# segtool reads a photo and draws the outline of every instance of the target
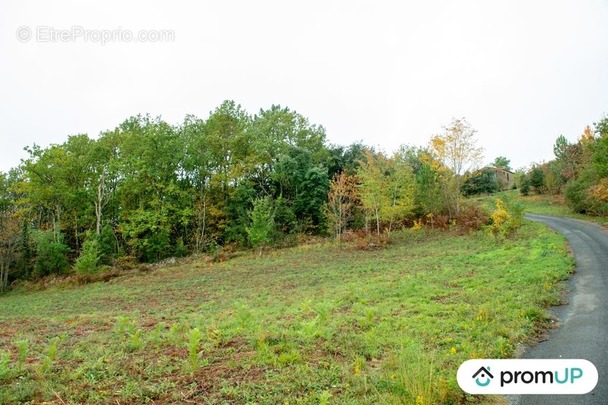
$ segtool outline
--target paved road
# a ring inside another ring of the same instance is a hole
[[[599,375],[598,384],[592,392],[586,395],[521,396],[509,398],[511,404],[518,405],[547,404],[608,404],[608,232],[596,224],[578,220],[541,215],[526,214],[526,218],[535,221],[540,222],[565,235],[573,251],[576,262],[576,272],[569,281],[568,305],[558,307],[553,311],[557,318],[560,328],[551,333],[548,340],[528,350],[522,357],[526,358],[577,358],[590,360],[596,367]]]

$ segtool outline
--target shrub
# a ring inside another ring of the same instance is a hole
[[[459,230],[461,232],[477,231],[482,229],[484,225],[487,225],[490,221],[490,217],[483,209],[476,205],[471,205],[463,207],[460,212],[456,218],[456,223]]]
[[[461,187],[461,191],[464,195],[469,196],[477,194],[492,193],[498,191],[499,185],[494,172],[490,169],[485,168],[477,171],[467,177]]]
[[[488,229],[490,233],[495,237],[501,236],[504,237],[508,236],[520,228],[523,222],[524,208],[521,203],[512,201],[508,199],[503,200],[499,198],[496,201],[496,208],[491,215],[491,223]]]
[[[355,248],[358,250],[368,251],[375,250],[380,250],[385,249],[389,242],[388,234],[384,233],[378,236],[365,235],[356,239],[355,244]]]
[[[608,212],[608,196],[605,190],[607,186],[605,179],[600,179],[594,168],[588,168],[582,172],[580,176],[568,183],[565,189],[565,196],[568,203],[574,211],[594,215],[606,215]]]
[[[529,183],[531,187],[533,187],[536,193],[541,194],[545,191],[546,187],[545,180],[545,173],[541,166],[536,166],[529,172]]]
[[[74,265],[74,269],[77,273],[82,274],[91,274],[95,273],[98,269],[98,263],[100,258],[100,254],[99,243],[96,237],[92,237],[85,241],[82,248],[80,255],[77,259]]]
[[[261,255],[262,248],[272,242],[272,237],[275,229],[274,220],[274,214],[271,198],[265,198],[263,199],[257,199],[254,203],[254,207],[250,214],[251,220],[251,225],[247,228],[247,232],[251,245],[255,248],[260,248],[260,253]]]
[[[110,225],[106,225],[102,227],[100,235],[98,237],[98,245],[99,259],[98,264],[102,264],[107,265],[111,264],[112,260],[116,254],[117,250],[117,243],[115,234],[113,229]]]
[[[64,272],[68,267],[68,261],[66,257],[70,250],[63,242],[63,235],[59,234],[55,235],[52,231],[38,231],[33,233],[36,249],[36,256],[34,269],[35,275],[40,277],[52,274],[59,274]]]
[[[491,217],[492,221],[489,228],[490,233],[495,237],[499,236],[505,236],[507,232],[507,225],[509,218],[509,214],[505,208],[503,203],[501,199],[496,199],[496,209],[492,212]]]
[[[520,187],[520,193],[525,196],[528,196],[530,191],[530,184],[528,179],[526,178],[528,177],[523,177],[522,180]]]

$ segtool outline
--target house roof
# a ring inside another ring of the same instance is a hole
[[[484,373],[488,375],[490,378],[494,378],[492,374],[490,372],[486,367],[481,367],[472,377],[472,378],[476,378],[480,373]]]
[[[484,168],[487,168],[496,170],[500,170],[508,173],[515,174],[515,173],[509,170],[504,169],[504,168],[492,166],[487,166]]]

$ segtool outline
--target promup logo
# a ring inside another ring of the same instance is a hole
[[[591,392],[598,383],[598,371],[591,362],[581,359],[551,359],[547,360],[523,359],[485,359],[483,360],[469,360],[464,362],[458,370],[457,379],[460,386],[465,392],[472,394],[583,394]]]
[[[489,365],[486,369],[486,367],[482,367],[471,377],[475,379],[476,384],[481,387],[485,387],[489,385],[491,381],[494,377],[490,372],[490,368]],[[479,380],[482,378],[483,382]]]

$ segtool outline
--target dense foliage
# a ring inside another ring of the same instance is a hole
[[[463,184],[461,188],[462,193],[467,196],[488,193],[493,193],[499,190],[499,184],[494,171],[489,168],[484,168],[466,176]]]
[[[594,125],[594,129],[588,125],[576,143],[570,143],[562,134],[558,137],[553,148],[555,159],[547,163],[533,166],[521,179],[521,191],[525,194],[531,191],[539,193],[564,194],[566,200],[573,209],[578,212],[601,216],[608,216],[608,116],[604,118]]]
[[[378,237],[400,227],[413,216],[433,220],[438,214],[452,220],[458,213],[460,174],[456,171],[478,158],[480,150],[474,146],[473,131],[463,118],[455,121],[426,148],[404,147],[389,157],[357,142],[349,147],[327,145],[325,130],[289,108],[275,106],[251,116],[233,101],[225,101],[204,119],[188,115],[181,125],[171,125],[161,119],[148,116],[132,117],[94,139],[84,134],[69,136],[65,142],[43,148],[37,145],[25,148],[29,155],[19,167],[0,175],[0,288],[4,288],[13,280],[68,273],[91,274],[118,260],[156,262],[167,257],[217,251],[218,247],[259,248],[274,244],[293,243],[297,234],[333,234],[339,238],[345,231],[361,229]]]

